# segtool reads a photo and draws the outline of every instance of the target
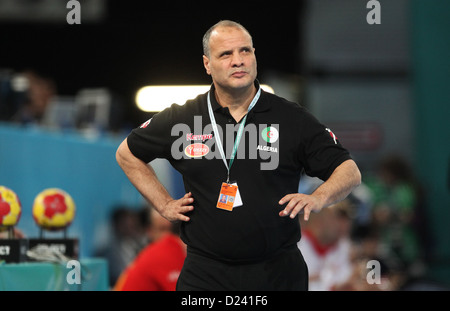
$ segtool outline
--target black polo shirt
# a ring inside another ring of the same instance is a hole
[[[277,203],[286,194],[297,193],[302,169],[308,174],[326,180],[338,165],[350,158],[348,151],[342,147],[332,132],[319,122],[303,107],[272,94],[262,91],[259,99],[254,107],[248,114],[244,131],[236,156],[230,171],[230,181],[237,181],[243,204],[228,211],[216,208],[222,182],[226,182],[227,170],[218,151],[208,112],[206,93],[186,102],[184,106],[174,105],[156,114],[148,121],[132,131],[128,138],[128,146],[136,157],[147,163],[156,158],[165,158],[182,174],[186,192],[192,192],[194,200],[194,210],[188,214],[190,221],[182,223],[181,237],[191,251],[216,259],[229,262],[246,262],[262,260],[271,257],[282,249],[295,245],[301,239],[298,218],[281,217],[277,214],[285,207]],[[239,125],[230,114],[228,108],[221,107],[216,100],[213,85],[211,91],[211,103],[222,140],[223,148],[229,160]]]

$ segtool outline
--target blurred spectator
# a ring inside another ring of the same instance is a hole
[[[158,241],[161,237],[168,233],[174,231],[173,224],[166,219],[159,215],[159,214],[155,209],[150,207],[146,209],[147,213],[146,217],[147,221],[146,228],[146,232],[147,238],[150,243]]]
[[[382,259],[378,258],[374,259],[374,257],[370,258],[360,254],[356,256],[352,256],[352,271],[350,277],[344,282],[336,285],[333,289],[337,291],[397,291],[402,287],[405,281],[405,276],[401,271],[390,268]],[[374,281],[369,282],[372,276],[370,274],[375,268],[370,265],[374,261],[378,263],[379,281],[374,282]]]
[[[15,227],[12,229],[12,233],[11,231],[7,229],[2,231],[2,228],[0,228],[0,239],[8,239],[13,238],[18,239],[22,239],[26,238],[25,234],[19,229]]]
[[[354,231],[352,237],[352,246],[350,258],[352,267],[352,272],[350,277],[345,282],[335,286],[334,290],[357,291],[389,291],[398,290],[405,283],[406,279],[405,275],[398,265],[396,261],[392,261],[391,258],[382,255],[388,255],[380,251],[380,241],[378,232],[372,225],[361,226],[357,232]],[[379,264],[378,271],[379,282],[369,282],[368,278],[371,279],[369,274],[372,270],[371,262],[374,261]]]
[[[36,123],[40,123],[51,100],[56,94],[56,85],[52,79],[42,76],[33,71],[26,71],[21,75],[25,78],[26,94],[26,99],[19,109],[14,115],[11,120],[22,124]]]
[[[372,203],[372,196],[371,191],[364,181],[348,195],[347,199],[351,202],[353,206],[352,213],[353,230],[357,231],[358,230],[365,227],[371,223]],[[302,174],[301,181],[299,185],[298,192],[301,193],[310,194],[314,192],[316,188],[324,182],[322,180],[316,177],[311,177],[305,174]]]
[[[16,74],[10,69],[0,68],[0,121],[9,121],[24,101],[25,96],[26,98],[25,90],[26,82],[25,78],[21,76]]]
[[[151,211],[151,220],[149,232],[151,238],[153,242],[148,245],[127,268],[122,274],[114,287],[114,290],[121,291],[175,291],[177,280],[183,265],[186,254],[186,246],[179,237],[178,226],[171,223],[160,215],[160,214],[153,209]]]
[[[318,213],[312,213],[309,220],[306,222],[301,219],[302,237],[298,244],[298,246],[301,251],[308,266],[309,274],[309,290],[313,291],[322,290],[320,291],[332,290],[339,284],[346,282],[353,270],[352,264],[350,260],[351,244],[350,235],[352,224],[353,205],[352,205],[348,199],[323,209]]]
[[[372,222],[379,237],[380,249],[384,256],[397,265],[407,274],[417,276],[423,273],[423,264],[432,250],[425,248],[431,246],[431,240],[429,234],[427,218],[425,213],[423,193],[410,168],[402,157],[395,155],[391,155],[382,159],[377,169],[377,176],[369,185],[373,195],[373,209]]]
[[[142,213],[125,206],[118,206],[113,211],[111,216],[112,232],[110,239],[106,244],[106,247],[97,251],[95,256],[104,257],[108,261],[110,286],[113,286],[121,273],[136,256],[148,243],[148,239],[142,217]]]

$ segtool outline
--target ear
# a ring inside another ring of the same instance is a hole
[[[203,63],[206,70],[206,72],[208,75],[212,75],[211,74],[209,63],[210,63],[209,58],[205,55],[203,55]]]

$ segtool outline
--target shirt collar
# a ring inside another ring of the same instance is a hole
[[[264,90],[261,90],[261,95],[256,104],[250,112],[260,112],[265,111],[270,109],[270,105],[269,105],[267,96],[266,95]],[[222,109],[225,108],[221,106],[217,101],[215,95],[214,97],[215,88],[214,83],[212,83],[210,91],[211,97],[210,95],[211,106],[213,110],[213,111],[217,111],[222,108]],[[254,82],[256,89],[260,89],[260,84],[258,80],[255,80]]]

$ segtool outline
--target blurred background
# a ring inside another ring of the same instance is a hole
[[[45,188],[58,187],[70,193],[77,206],[77,213],[67,235],[80,238],[81,257],[108,256],[112,251],[127,253],[123,262],[129,262],[145,244],[146,204],[116,164],[114,151],[132,129],[149,119],[154,112],[144,112],[137,107],[135,97],[140,88],[151,85],[202,85],[212,83],[203,67],[201,38],[207,29],[221,19],[231,19],[241,23],[252,33],[258,64],[258,80],[273,87],[276,94],[306,106],[320,121],[332,129],[342,144],[349,149],[363,174],[363,184],[353,203],[351,242],[361,246],[366,238],[376,238],[376,255],[390,271],[400,270],[408,279],[419,278],[428,282],[428,286],[450,286],[450,127],[450,96],[447,88],[450,78],[450,2],[446,0],[408,0],[380,1],[381,24],[369,24],[366,18],[370,11],[365,0],[317,0],[265,2],[233,0],[218,4],[205,1],[142,1],[80,0],[81,24],[67,24],[67,0],[0,0],[0,183],[18,193],[23,207],[22,217],[17,227],[28,237],[37,236],[39,231],[30,214],[35,196]],[[172,195],[178,197],[184,194],[181,176],[163,160],[155,160],[153,164],[161,180]],[[133,250],[110,250],[113,237],[118,236],[133,240]]]

